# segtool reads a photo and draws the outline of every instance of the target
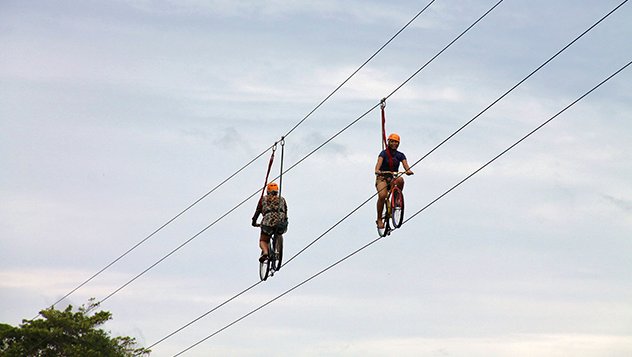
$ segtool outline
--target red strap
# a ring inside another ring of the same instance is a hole
[[[385,102],[386,98],[383,98],[380,103],[381,109],[381,114],[382,134],[382,149],[384,150],[387,146],[386,136],[385,125],[386,118],[385,117]]]
[[[260,200],[262,199],[265,192],[268,181],[269,176],[273,162],[276,149],[276,143],[275,143],[272,149],[272,153],[270,158],[268,167],[264,183],[261,195]]]
[[[386,152],[388,160],[390,171],[395,171],[394,168],[394,163],[390,148],[388,146],[386,137],[385,124],[386,119],[385,116],[385,109],[386,103],[385,105],[386,98],[382,98],[380,105],[381,107],[382,129],[382,147]]]

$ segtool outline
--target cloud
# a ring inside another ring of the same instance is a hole
[[[388,22],[396,21],[404,23],[409,19],[412,10],[396,4],[390,4],[386,6],[381,2],[351,1],[342,2],[331,0],[326,0],[315,3],[311,1],[301,0],[282,1],[276,0],[263,2],[251,0],[243,1],[217,0],[206,1],[202,0],[187,0],[179,1],[167,0],[161,1],[139,0],[128,0],[129,5],[139,10],[149,13],[165,14],[170,13],[224,17],[263,18],[275,20],[296,17],[315,16],[327,19],[334,19],[365,23]]]
[[[604,335],[581,335],[516,334],[512,335],[477,338],[425,338],[421,337],[399,338],[376,338],[369,340],[353,340],[342,343],[322,344],[316,350],[308,351],[306,355],[333,354],[343,354],[347,356],[381,356],[386,355],[409,356],[482,356],[514,356],[518,357],[541,356],[559,357],[572,355],[588,357],[596,357],[606,355],[624,355],[632,352],[629,345],[632,340],[632,336]]]
[[[614,197],[609,195],[602,195],[602,196],[605,200],[613,205],[618,208],[626,212],[632,212],[632,200],[628,200]]]

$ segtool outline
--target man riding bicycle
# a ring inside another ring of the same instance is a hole
[[[271,182],[266,186],[266,195],[259,200],[254,216],[252,218],[252,226],[257,227],[257,220],[260,214],[264,215],[260,226],[261,228],[259,243],[261,250],[260,262],[265,261],[268,257],[268,244],[272,235],[276,233],[277,237],[282,239],[282,234],[286,232],[288,223],[287,216],[287,205],[285,199],[279,195],[279,187],[277,183]]]
[[[376,224],[379,229],[384,229],[384,222],[382,218],[382,212],[384,208],[386,198],[388,194],[387,186],[388,182],[392,177],[392,172],[397,172],[401,163],[406,171],[406,175],[414,175],[407,162],[406,156],[402,152],[397,151],[400,141],[400,135],[393,133],[388,136],[387,148],[380,153],[375,167],[376,181],[375,185],[378,193],[377,208],[377,217]],[[399,177],[394,182],[402,191],[404,187],[404,181],[403,177]]]

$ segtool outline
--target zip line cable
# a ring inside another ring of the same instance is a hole
[[[212,193],[243,170],[270,150],[274,146],[270,146],[264,151],[258,155],[249,162],[234,173],[198,199],[172,218],[155,230],[150,234],[130,248],[125,252],[100,270],[59,299],[50,306],[52,308],[59,303],[68,297],[91,281],[99,275],[119,261],[145,242],[151,238],[160,231],[185,213],[194,206]],[[39,314],[32,319],[33,320],[39,316]]]
[[[156,262],[104,298],[100,303],[104,302],[153,268],[196,238],[253,197],[259,192],[259,188],[257,191],[250,195],[206,227],[168,253]],[[312,155],[338,136],[365,117],[376,108],[380,106],[381,102],[379,102],[335,134],[291,166],[282,173],[285,174],[303,162]],[[460,34],[457,38],[444,47],[438,54],[434,56],[411,76],[407,78],[404,83],[408,83],[411,79],[417,75],[440,55],[444,52],[466,33],[468,32],[494,9],[505,0],[500,0]],[[400,84],[396,89],[391,92],[390,97],[404,86]],[[274,180],[278,179],[280,175],[273,179]]]
[[[253,284],[249,287],[243,290],[214,308],[204,314],[200,315],[200,316],[181,327],[151,345],[146,348],[150,349],[159,344],[190,326],[215,311],[244,294],[263,282],[262,280],[258,280],[257,282]]]
[[[625,0],[612,10],[602,17],[587,29],[543,63],[535,69],[529,74],[503,94],[470,120],[463,125],[457,130],[437,145],[425,155],[413,164],[411,168],[431,154],[457,134],[472,123],[493,106],[501,100],[545,66],[589,32],[617,10],[629,0]]]
[[[181,327],[149,346],[146,348],[150,349],[164,341],[188,327],[222,307],[242,295],[254,288],[256,286],[264,281],[259,280],[254,284],[238,293],[229,299],[203,314]],[[288,263],[310,247],[320,239],[331,231],[341,223],[348,218],[377,195],[376,193],[341,219],[338,222],[328,229],[316,239],[307,246],[284,263],[281,267],[285,267]]]
[[[208,192],[202,196],[150,234],[107,265],[80,284],[50,306],[51,308],[65,299],[84,286],[137,248],[189,210],[237,175],[270,150],[273,147],[271,146],[248,162],[237,171],[221,182]],[[353,72],[314,108],[293,127],[283,136],[286,137],[290,134],[302,124],[317,110],[367,64],[375,57],[397,37],[413,22],[433,4],[437,0],[432,0],[421,10],[375,52],[360,66]],[[39,316],[39,314],[32,319],[33,320]]]
[[[381,47],[372,55],[357,69],[347,78],[330,94],[324,99],[309,113],[290,130],[290,131],[284,135],[287,136],[295,130],[299,126],[325,102],[345,84],[358,72],[380,52],[415,20],[433,4],[436,0],[432,0],[421,10],[403,27],[396,33]]]
[[[456,184],[404,221],[405,223],[413,219],[429,207],[441,199],[502,156],[563,113],[614,77],[631,65],[632,61],[630,61],[591,89],[569,104],[564,108],[513,144]],[[279,295],[244,315],[192,345],[172,356],[174,357],[179,356],[236,324],[260,310],[302,286],[346,260],[367,248],[384,237],[378,237],[315,274]]]
[[[494,101],[473,118],[460,128],[441,142],[425,155],[410,166],[412,168],[418,164],[470,124],[496,104],[541,69],[576,42],[587,33],[622,6],[627,0],[625,1],[601,18],[586,30],[570,42],[527,76]],[[282,267],[284,267],[335,228],[345,220],[374,198],[378,193],[376,192],[370,197],[341,219],[331,227],[294,255],[283,263]],[[258,283],[237,294],[230,299],[195,319],[189,323],[160,340],[149,347],[150,348],[165,340],[218,309],[230,301],[243,294],[258,284]],[[367,114],[378,106],[377,105],[363,115]]]
[[[469,175],[438,197],[408,218],[402,223],[405,223],[421,213],[437,201],[455,189],[463,183],[482,170],[526,139],[563,113],[577,103],[597,89],[602,85],[631,65],[632,61],[631,61],[612,74],[588,91],[547,120],[516,142]]]
[[[475,116],[446,138],[418,160],[409,167],[412,168],[418,164],[434,152],[452,138],[477,119],[483,114],[535,74],[590,31],[625,4],[629,0],[625,0],[616,7],[601,18],[548,59],[520,81],[491,103]],[[360,208],[376,196],[378,195],[378,191],[359,206],[354,209],[351,213],[338,222],[328,230],[286,261],[282,266],[283,267],[315,243],[349,216],[354,213]],[[404,85],[400,85],[397,89],[382,100],[385,100],[402,87]],[[406,83],[420,71],[416,71],[414,75],[408,79],[403,83]],[[426,63],[420,70],[426,67]],[[441,54],[445,49],[440,52]],[[498,5],[497,3],[494,7]]]
[[[489,10],[480,17],[460,34],[451,42],[447,45],[432,58],[423,66],[419,70],[414,73],[406,80],[402,84],[396,88],[389,94],[382,99],[385,100],[389,98],[411,80],[428,65],[438,57],[445,51],[454,43],[460,39],[464,35],[473,27],[503,2],[505,0],[499,0],[496,4],[492,6]]]
[[[78,290],[117,262],[175,220],[239,173],[271,149],[272,145],[237,171],[175,216],[131,248],[50,306],[51,308]],[[537,69],[489,106],[434,148],[411,166],[411,168],[421,161],[459,132],[505,96],[585,34],[628,1],[625,0],[609,13],[592,26]],[[385,44],[354,72],[315,108],[284,136],[289,135],[363,67],[385,47],[434,2],[433,0],[412,19]],[[109,295],[99,303],[106,300],[154,267],[223,218],[254,196],[253,194],[194,236],[124,285]],[[430,63],[442,53],[504,0],[500,0],[486,13],[422,67],[388,95],[385,99],[390,97],[406,84]],[[305,157],[290,167],[286,172],[292,169],[336,137],[341,133],[375,109],[380,104],[377,104],[360,117],[310,153]],[[283,264],[284,266],[312,245],[367,202],[377,195],[376,193],[326,232]],[[242,293],[251,289],[259,283],[252,286]],[[216,308],[221,307],[231,299],[220,305]],[[200,317],[204,317],[213,310]],[[195,319],[192,323],[200,319]]]

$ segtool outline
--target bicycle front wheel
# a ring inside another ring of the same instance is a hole
[[[259,272],[261,281],[265,281],[269,275],[270,271],[271,263],[270,258],[266,259],[262,262],[260,260],[259,265]]]
[[[404,199],[402,191],[395,186],[391,195],[391,218],[394,228],[400,228],[403,222],[404,218]]]
[[[274,244],[275,258],[273,262],[273,267],[275,271],[279,271],[281,267],[282,263],[283,253],[283,237],[281,236],[277,236],[279,237],[275,237]]]
[[[391,213],[390,200],[386,199],[385,206],[382,215],[382,220],[384,223],[384,228],[377,228],[380,237],[384,237],[390,234],[390,214]]]

